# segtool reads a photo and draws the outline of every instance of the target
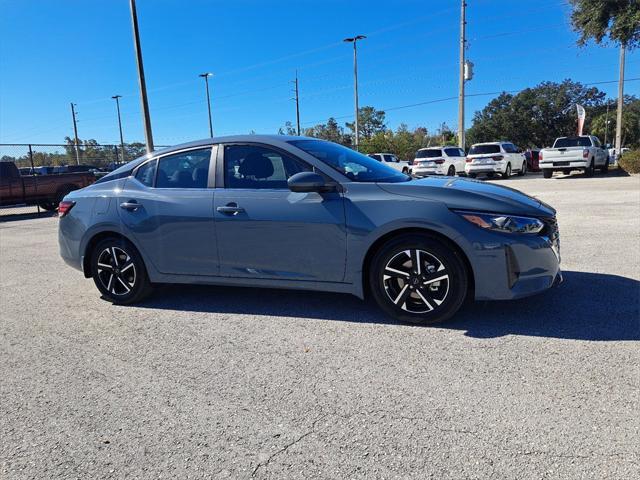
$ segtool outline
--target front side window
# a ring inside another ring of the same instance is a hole
[[[211,148],[192,150],[162,157],[159,159],[156,183],[156,188],[206,188],[208,183],[209,166],[211,154]]]
[[[287,142],[304,151],[355,182],[402,182],[411,180],[411,177],[369,157],[349,148],[330,142],[319,140],[294,140]]]
[[[224,149],[225,188],[257,189],[284,189],[288,188],[287,182],[288,178],[297,173],[313,170],[310,166],[291,156],[269,148],[256,145],[227,145]]]
[[[135,177],[141,183],[148,187],[153,187],[156,173],[157,159],[154,159],[140,166],[137,171]]]

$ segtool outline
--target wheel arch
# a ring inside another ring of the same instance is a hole
[[[364,257],[362,267],[362,291],[365,296],[369,296],[369,283],[368,279],[370,270],[371,261],[380,248],[387,242],[394,238],[399,236],[415,234],[420,235],[427,235],[437,239],[455,251],[460,257],[467,272],[468,289],[467,298],[474,298],[475,282],[473,269],[467,255],[464,251],[455,241],[443,234],[434,230],[428,228],[414,227],[406,227],[387,232],[375,240],[369,247]]]

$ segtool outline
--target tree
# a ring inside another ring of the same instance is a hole
[[[284,127],[279,127],[278,134],[281,135],[288,135],[293,136],[297,135],[297,131],[296,129],[290,121],[286,121]]]
[[[345,134],[343,129],[333,117],[328,119],[327,124],[319,124],[313,127],[305,129],[304,135],[318,138],[349,146],[351,143],[351,137]]]
[[[579,35],[578,44],[582,46],[592,39],[599,44],[605,43],[605,37],[630,49],[640,46],[640,2],[636,0],[570,0],[573,8],[571,16],[572,27]]]
[[[576,103],[584,106],[587,112],[587,121],[584,131],[588,131],[592,117],[602,112],[605,94],[594,87],[588,87],[570,80],[565,80],[560,83],[544,82],[533,88],[526,89],[515,95],[503,93],[488,103],[484,109],[475,113],[472,126],[466,134],[470,144],[489,141],[510,140],[522,147],[543,147],[551,144],[556,137],[575,134],[577,126]]]
[[[635,148],[640,147],[640,99],[633,96],[624,96],[624,103],[622,129],[622,145],[628,147]],[[616,117],[615,110],[611,110],[607,116],[606,111],[595,116],[591,124],[590,132],[604,141],[607,130],[609,135],[606,135],[607,143],[613,143],[616,127]],[[608,120],[609,123],[608,130],[606,126]]]
[[[381,110],[377,110],[373,107],[370,106],[360,107],[358,112],[359,130],[359,136],[364,139],[369,139],[378,133],[384,132],[386,129],[385,116],[385,112]],[[350,129],[355,136],[355,122],[347,122],[346,127]]]

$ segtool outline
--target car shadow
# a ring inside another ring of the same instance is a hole
[[[480,339],[517,335],[593,341],[619,341],[640,340],[640,281],[615,275],[569,271],[564,273],[565,283],[547,292],[527,299],[496,302],[470,302],[450,321],[437,327],[464,331],[467,336]],[[233,287],[165,285],[152,297],[138,306],[145,308],[187,311],[332,320],[345,322],[391,324],[396,323],[384,314],[371,302],[364,302],[350,295],[303,291]]]

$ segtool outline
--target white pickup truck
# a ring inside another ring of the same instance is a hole
[[[539,158],[539,167],[542,169],[544,178],[551,178],[554,171],[560,171],[567,174],[574,170],[583,170],[587,176],[592,176],[597,168],[604,174],[608,173],[609,155],[607,151],[602,145],[597,137],[589,135],[581,135],[583,136],[565,137],[561,137],[556,139],[552,148],[546,148],[540,151]]]

